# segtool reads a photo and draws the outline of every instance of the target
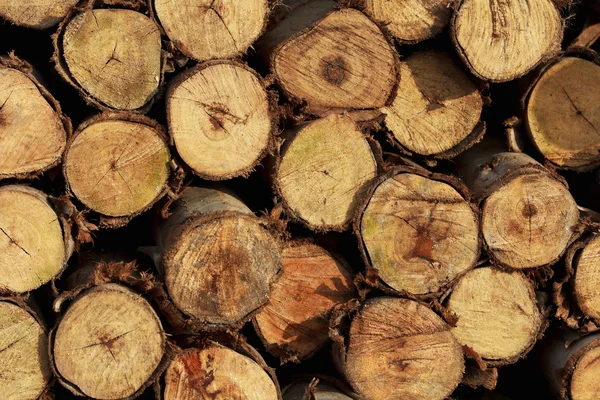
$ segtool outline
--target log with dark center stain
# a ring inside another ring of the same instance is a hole
[[[523,217],[528,218],[530,218],[534,216],[538,213],[537,207],[534,205],[528,202],[529,203],[522,208],[522,213]]]
[[[337,86],[339,86],[347,80],[346,74],[348,71],[347,66],[345,62],[340,56],[332,60],[323,59],[322,72],[323,77],[329,82]]]
[[[211,393],[206,389],[214,380],[214,372],[212,369],[212,365],[213,357],[209,355],[206,367],[201,360],[199,352],[192,352],[181,357],[181,361],[182,361],[189,385],[189,387],[199,392],[203,399],[215,399],[221,394],[221,390],[217,390]]]

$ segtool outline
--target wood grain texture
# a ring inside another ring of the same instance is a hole
[[[68,14],[69,10],[77,4],[79,0],[29,0],[25,1],[13,0],[0,0],[0,17],[16,25],[22,26],[35,29],[47,29],[57,24]]]
[[[600,263],[597,261],[600,256],[600,238],[596,236],[587,243],[574,262],[575,274],[572,279],[572,286],[577,304],[585,315],[597,321],[600,321]]]

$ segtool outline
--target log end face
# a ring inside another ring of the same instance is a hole
[[[578,360],[572,373],[568,388],[570,395],[570,399],[575,400],[593,400],[597,399],[600,392],[600,386],[597,378],[600,373],[600,347],[593,347],[584,353]]]
[[[594,237],[584,248],[575,262],[575,274],[572,281],[573,289],[577,304],[585,315],[597,321],[600,321],[600,267],[597,261],[600,256],[600,237]]]
[[[33,7],[27,2],[8,0],[0,0],[0,17],[7,20],[16,25],[34,29],[47,29],[57,24],[66,16],[70,9],[76,5],[79,0],[58,0],[38,2]]]

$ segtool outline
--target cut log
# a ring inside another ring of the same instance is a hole
[[[419,295],[437,294],[457,277],[475,266],[481,251],[479,220],[478,214],[467,200],[466,188],[455,179],[437,174],[424,173],[411,168],[398,168],[379,178],[362,210],[357,232],[360,238],[359,243],[366,264],[375,270],[382,281],[396,291]]]
[[[284,361],[307,359],[329,341],[329,316],[333,308],[338,304],[344,303],[357,296],[352,279],[352,273],[344,262],[336,258],[319,246],[301,241],[295,241],[290,243],[283,249],[282,272],[272,289],[269,302],[254,318],[254,326],[268,351]]]
[[[385,28],[400,44],[414,44],[433,37],[440,33],[449,22],[452,10],[450,0],[412,0],[408,1],[400,0],[366,0],[364,6],[365,12],[375,21]]]
[[[348,226],[356,214],[357,208],[369,185],[377,173],[377,159],[371,148],[368,140],[358,128],[355,121],[347,116],[332,115],[297,127],[283,134],[284,142],[280,150],[275,179],[275,186],[289,214],[314,230],[343,230]]]
[[[96,9],[86,8],[63,23],[55,38],[55,60],[57,69],[64,79],[80,91],[85,100],[97,107],[121,110],[136,110],[148,105],[157,92],[162,80],[162,62],[161,39],[159,28],[150,18],[136,11],[124,9]]]
[[[28,1],[10,0],[0,0],[0,17],[13,24],[35,29],[44,29],[49,28],[59,23],[78,2],[80,0],[32,0]]]
[[[170,171],[170,156],[163,129],[155,122],[144,117],[125,114],[102,114],[82,124],[68,144],[64,159],[63,172],[69,188],[76,198],[92,210],[104,216],[123,218],[125,222],[151,207],[165,192]]]
[[[314,379],[311,381],[299,381],[283,389],[283,400],[352,400],[353,398],[348,396],[341,390],[324,380]]]
[[[378,27],[361,12],[354,9],[340,9],[336,2],[329,0],[314,0],[296,8],[272,30],[264,35],[260,51],[270,64],[272,71],[286,95],[294,101],[301,102],[305,100],[308,112],[323,116],[331,112],[349,109],[361,109],[378,108],[387,104],[397,83],[396,54]]]
[[[198,175],[205,179],[218,180],[227,179],[241,175],[248,175],[260,161],[271,145],[271,134],[276,125],[272,120],[268,96],[261,78],[258,74],[249,68],[236,62],[219,61],[203,64],[182,74],[170,87],[167,97],[167,109],[170,133],[181,157]]]
[[[165,380],[164,400],[229,399],[264,400],[276,400],[280,399],[278,386],[260,364],[248,356],[239,353],[227,347],[215,343],[211,343],[200,349],[195,348],[186,350],[175,357],[166,371]]]
[[[447,300],[447,309],[458,316],[458,321],[452,332],[461,344],[472,349],[488,364],[494,366],[514,363],[530,351],[541,333],[543,317],[536,302],[533,284],[520,272],[506,272],[491,266],[486,266],[470,271],[461,277]]]
[[[169,38],[181,53],[198,61],[204,61],[214,59],[233,58],[242,56],[261,34],[265,28],[270,10],[268,0],[229,1],[225,0],[204,0],[199,2],[195,0],[153,0],[154,13]]]
[[[65,312],[57,327],[51,334],[52,359],[59,380],[65,387],[77,395],[100,399],[111,399],[134,398],[147,386],[153,382],[165,350],[166,340],[160,320],[148,302],[139,295],[124,286],[108,283],[88,290],[79,295]]]
[[[264,221],[258,218],[236,197],[220,190],[190,187],[184,190],[172,210],[173,214],[162,224],[157,241],[162,254],[161,262],[167,290],[176,306],[202,328],[217,328],[238,327],[251,318],[253,313],[268,301],[272,285],[281,270],[281,249],[278,241],[267,229]]]
[[[0,303],[0,330],[2,334],[0,338],[0,374],[2,378],[0,382],[0,392],[4,398],[15,400],[23,400],[38,399],[47,390],[52,374],[48,358],[48,340],[45,328],[38,316],[20,300],[1,298]]]
[[[452,157],[469,147],[483,135],[484,129],[478,126],[483,105],[482,98],[474,83],[454,64],[451,58],[442,53],[434,51],[421,51],[410,56],[400,64],[399,70],[400,80],[395,98],[390,106],[382,109],[386,115],[385,124],[392,133],[393,137],[403,148],[421,155],[436,155],[443,158]]]
[[[21,293],[36,289],[60,275],[64,268],[72,252],[72,246],[70,242],[70,232],[63,233],[62,221],[50,204],[46,195],[42,192],[24,185],[11,185],[0,187],[0,290]]]
[[[549,67],[535,84],[526,104],[526,125],[533,142],[546,159],[559,167],[580,170],[592,169],[600,164],[600,114],[597,110],[597,100],[600,96],[600,66],[590,61],[575,57],[566,57]]]
[[[520,77],[528,72],[541,62],[557,54],[561,47],[563,28],[561,16],[552,0],[531,0],[526,3],[516,0],[501,1],[475,0],[462,0],[455,11],[451,26],[451,36],[459,54],[471,71],[481,79],[497,82],[509,81]]]
[[[36,79],[32,74],[32,69],[30,65],[12,56],[9,60],[0,59],[0,178],[28,178],[33,177],[57,165],[60,161],[67,142],[67,138],[71,133],[71,124],[69,119],[63,115],[59,104],[52,96]]]
[[[482,231],[489,254],[494,262],[511,269],[531,269],[554,264],[579,234],[579,212],[575,201],[563,183],[554,175],[530,157],[522,153],[496,153],[488,154],[480,148],[475,148],[461,159],[462,166],[461,170],[469,187],[478,199],[483,201],[482,210]]]
[[[450,331],[450,326],[431,310],[420,303],[411,300],[388,297],[381,297],[368,300],[351,322],[349,335],[344,346],[337,344],[338,360],[347,379],[357,393],[371,400],[415,400],[419,399],[440,400],[450,395],[460,382],[465,368],[462,348]]]

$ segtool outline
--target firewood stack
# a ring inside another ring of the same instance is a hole
[[[0,0],[0,321],[0,399],[201,399],[289,400],[600,399],[600,57],[600,5],[599,1],[506,0]]]

